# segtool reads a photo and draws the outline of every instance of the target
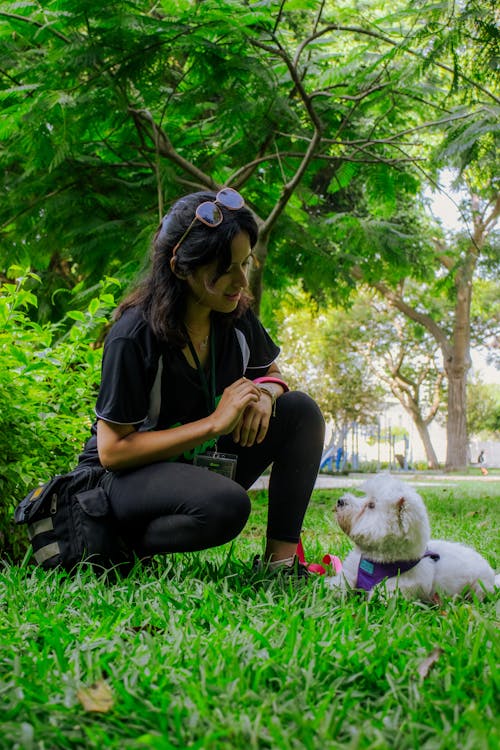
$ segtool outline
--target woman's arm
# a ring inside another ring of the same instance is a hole
[[[99,419],[97,425],[97,445],[100,461],[105,467],[114,471],[123,470],[164,460],[177,456],[201,444],[207,440],[232,432],[245,410],[250,404],[258,401],[260,397],[260,389],[248,379],[242,378],[225,389],[215,411],[210,415],[194,422],[163,430],[138,432],[133,425],[120,425]]]

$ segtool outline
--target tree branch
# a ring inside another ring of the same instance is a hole
[[[387,301],[391,306],[397,309],[409,318],[423,326],[434,338],[439,345],[446,359],[451,355],[451,349],[445,333],[436,323],[432,317],[425,313],[420,312],[404,301],[402,297],[395,292],[388,286],[382,282],[370,282],[368,285],[378,291]],[[362,283],[367,283],[359,266],[356,266],[351,269],[351,273],[354,278]]]
[[[391,82],[384,83],[372,86],[368,89],[361,91],[360,93],[351,95],[347,94],[341,94],[337,97],[342,100],[358,102],[362,100],[371,94],[384,89],[391,85]],[[335,85],[323,90],[314,91],[310,95],[311,99],[320,96],[330,96],[330,91],[343,85],[344,84],[337,84]]]
[[[304,88],[297,70],[285,51],[277,41],[276,47],[272,47],[257,40],[250,40],[251,44],[281,58],[287,67],[290,75],[291,80],[294,85],[315,129],[321,132],[322,126],[313,106],[310,98]]]
[[[44,29],[48,31],[66,43],[68,44],[72,41],[60,32],[52,28],[50,25],[36,21],[30,17],[27,17],[20,15],[4,11],[0,11],[0,16],[32,25],[36,26],[37,28]]]
[[[274,133],[269,133],[258,150],[260,156],[252,160],[228,177],[227,184],[238,188],[245,184],[252,175],[259,164],[271,158],[277,159],[277,155],[275,154],[267,156],[265,154],[265,150],[274,138]]]
[[[260,230],[261,240],[265,243],[274,225],[286,206],[290,198],[293,194],[307,168],[314,156],[316,149],[321,142],[322,124],[315,110],[311,100],[304,88],[296,68],[280,44],[276,41],[276,47],[270,47],[256,40],[250,40],[253,45],[280,57],[288,68],[291,80],[303,104],[313,128],[313,133],[306,151],[294,175],[282,188],[280,197],[263,223]]]
[[[156,144],[160,154],[179,166],[184,172],[192,176],[198,183],[211,190],[217,191],[221,187],[212,177],[205,173],[183,157],[176,151],[164,130],[157,126],[150,112],[144,109],[138,110],[129,107],[129,111],[139,132],[146,130],[156,150]]]
[[[486,232],[488,232],[491,227],[495,225],[500,215],[500,193],[498,193],[495,200],[491,210],[489,214],[484,218],[483,224]]]
[[[402,46],[400,42],[393,40],[382,33],[361,27],[355,26],[345,26],[338,24],[329,24],[320,30],[312,34],[299,45],[293,62],[298,65],[299,59],[304,49],[311,43],[320,37],[332,31],[342,31],[359,34],[372,37],[384,42],[389,46],[396,47],[408,54],[423,60],[425,59],[422,53],[408,47]],[[434,61],[433,64],[451,74],[454,78],[457,76],[464,81],[483,93],[494,101],[500,104],[500,98],[477,82],[471,79],[459,71],[457,72],[444,63]]]

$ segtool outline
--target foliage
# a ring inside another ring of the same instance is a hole
[[[500,367],[500,282],[498,278],[498,259],[500,259],[500,248],[497,255],[497,266],[495,271],[492,264],[488,274],[491,278],[480,278],[475,281],[471,313],[471,337],[476,347],[482,349],[486,354],[488,363]]]
[[[477,306],[472,305],[474,285],[479,273],[482,253],[498,267],[499,255],[494,260],[493,243],[485,250],[488,236],[496,233],[500,212],[500,193],[488,198],[491,186],[487,183],[484,193],[487,198],[473,192],[469,196],[471,223],[466,232],[435,238],[435,257],[430,269],[431,273],[425,280],[421,280],[415,296],[415,285],[402,279],[397,283],[367,278],[360,268],[357,278],[377,291],[389,306],[397,310],[432,337],[439,348],[447,381],[447,452],[446,465],[449,469],[465,467],[467,462],[466,385],[470,362],[470,345],[473,337],[481,343],[498,337],[498,315],[491,318],[477,315]],[[482,284],[480,288],[485,299],[484,291],[491,288],[493,284]],[[476,330],[471,329],[473,319],[476,324]],[[472,319],[471,312],[475,308],[476,314]]]
[[[476,436],[496,438],[500,437],[500,386],[493,384],[486,384],[478,380],[469,384],[468,389],[468,409],[467,414],[469,434]]]
[[[200,553],[157,558],[146,568],[137,567],[128,578],[108,585],[83,570],[73,578],[28,567],[3,567],[0,571],[0,602],[2,710],[0,748],[64,749],[68,748],[124,750],[191,748],[207,750],[335,750],[343,749],[451,750],[455,748],[490,750],[498,746],[498,694],[496,683],[498,648],[495,595],[483,602],[445,599],[439,607],[393,599],[374,598],[370,603],[353,595],[338,599],[317,580],[298,589],[251,578],[249,561],[258,550],[265,530],[265,493],[253,493],[253,511],[249,524],[234,546]],[[449,482],[423,487],[435,536],[473,543],[491,562],[495,560],[500,496],[498,483]],[[309,560],[319,560],[326,550],[345,556],[349,545],[332,521],[332,507],[343,490],[315,491],[306,517],[305,548]],[[84,699],[94,687],[105,697],[92,710]]]
[[[414,206],[430,144],[448,162],[459,154],[461,166],[479,155],[487,163],[493,152],[496,98],[488,89],[488,67],[495,58],[494,9],[471,2],[462,7],[397,0],[388,11],[386,2],[372,0],[363,6],[320,1],[249,3],[238,0],[212,2],[132,0],[125,4],[83,0],[50,0],[44,3],[4,3],[0,14],[2,115],[0,161],[3,200],[0,213],[4,258],[29,263],[42,275],[49,296],[56,286],[70,288],[79,278],[95,284],[103,272],[128,277],[140,266],[147,238],[166,205],[188,188],[213,187],[228,182],[242,189],[262,222],[261,270],[269,287],[300,278],[315,292],[342,282],[349,290],[351,264],[362,262],[372,276],[423,273],[431,246]],[[56,317],[65,309],[65,297],[56,297]]]
[[[368,424],[373,422],[381,407],[383,394],[375,382],[365,360],[357,354],[351,338],[341,324],[342,312],[331,309],[319,311],[316,304],[305,292],[296,287],[281,295],[279,308],[275,313],[275,318],[278,322],[279,339],[283,349],[280,359],[280,367],[292,386],[310,393],[317,401],[323,412],[333,424],[337,440],[350,423]]]
[[[342,428],[352,422],[368,425],[375,423],[389,398],[395,397],[410,415],[416,426],[426,452],[429,466],[437,468],[438,463],[427,428],[442,410],[446,389],[437,344],[423,326],[410,320],[387,305],[373,293],[361,289],[353,295],[349,307],[324,306],[320,309],[305,293],[296,288],[280,296],[274,318],[278,321],[277,334],[283,346],[280,364],[295,387],[309,389],[334,425],[334,441],[342,443]],[[443,311],[442,320],[448,305],[441,300],[434,299],[434,309]]]
[[[428,428],[433,420],[442,416],[446,392],[446,382],[438,345],[425,327],[401,313],[372,293],[361,293],[354,302],[352,322],[347,318],[344,325],[351,327],[351,338],[356,352],[366,360],[368,368],[384,383],[410,416],[422,441],[429,468],[438,468],[438,461]],[[434,298],[431,303],[434,309],[442,311],[440,320],[446,320],[447,305],[440,298]],[[407,302],[421,293],[421,285],[407,283],[405,287],[410,289],[405,298]],[[357,336],[352,329],[352,323],[357,323]],[[422,300],[419,306],[425,306]]]
[[[14,267],[10,269],[11,279],[0,286],[0,486],[2,500],[0,515],[0,541],[5,553],[19,555],[20,535],[13,531],[13,508],[32,487],[56,474],[72,468],[89,432],[100,371],[101,350],[88,343],[99,338],[107,314],[114,303],[113,293],[117,283],[111,278],[102,284],[98,295],[89,302],[85,311],[70,311],[60,324],[40,324],[31,320],[30,309],[37,304],[37,297],[28,287],[39,280],[31,273]]]

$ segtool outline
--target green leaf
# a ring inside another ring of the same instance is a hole
[[[96,314],[100,307],[100,300],[96,298],[95,298],[93,299],[92,299],[88,307],[89,312],[92,317]]]
[[[67,317],[73,320],[83,322],[85,321],[85,315],[81,311],[75,310],[71,310],[66,313]]]

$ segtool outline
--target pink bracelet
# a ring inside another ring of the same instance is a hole
[[[262,377],[256,378],[253,382],[257,384],[262,383],[275,383],[283,387],[284,392],[290,391],[288,385],[282,380],[278,378],[270,376],[264,376]]]

